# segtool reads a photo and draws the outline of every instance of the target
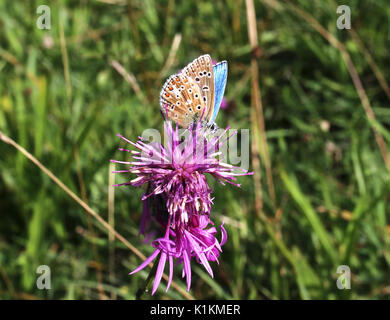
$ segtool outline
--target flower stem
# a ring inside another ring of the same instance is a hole
[[[153,275],[154,274],[155,274],[158,264],[158,263],[155,262],[152,267],[149,274],[146,279],[144,283],[138,290],[136,293],[135,299],[137,300],[141,300],[143,294],[147,292],[147,288],[150,282]]]

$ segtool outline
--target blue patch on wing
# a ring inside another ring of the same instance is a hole
[[[211,118],[209,123],[213,124],[217,115],[223,98],[226,85],[227,77],[227,61],[223,61],[213,66],[214,76],[214,84],[215,96],[213,114]]]

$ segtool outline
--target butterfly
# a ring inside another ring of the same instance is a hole
[[[219,110],[225,90],[227,78],[227,62],[223,61],[213,65],[210,55],[206,54],[197,58],[186,66],[180,73],[170,76],[166,81],[162,88],[160,95],[160,106],[163,116],[166,115],[168,119],[172,120],[184,128],[187,128],[200,122],[206,127],[216,127],[215,120]]]

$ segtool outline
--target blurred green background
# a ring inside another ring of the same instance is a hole
[[[248,24],[251,1],[100,0],[0,1],[0,130],[30,152],[96,212],[146,256],[154,249],[137,237],[142,205],[140,200],[143,190],[129,187],[109,188],[109,159],[126,160],[118,150],[123,144],[115,134],[120,133],[133,141],[146,128],[161,128],[162,122],[158,102],[160,88],[167,77],[201,54],[209,53],[215,60],[228,60],[229,72],[226,93],[227,107],[218,114],[217,122],[220,127],[251,128],[251,168],[257,175],[240,178],[241,188],[213,184],[215,200],[212,214],[218,226],[223,219],[229,235],[218,265],[212,264],[216,279],[211,279],[202,267],[193,263],[192,296],[196,299],[387,299],[390,295],[390,268],[389,175],[386,145],[390,143],[390,90],[386,81],[390,71],[390,4],[388,0],[314,1],[254,1],[256,19]],[[21,153],[0,140],[0,299],[132,299],[147,277],[149,270],[127,276],[142,261],[119,240],[110,241],[107,230]],[[351,7],[352,30],[338,30],[336,9],[341,3]],[[41,3],[51,7],[51,30],[41,30],[36,26],[37,8]],[[351,267],[351,290],[337,290],[337,267],[343,263]],[[38,290],[36,267],[45,264],[51,267],[51,290]],[[166,294],[164,281],[153,298],[145,293],[144,298],[182,299],[180,292],[172,288]],[[130,175],[115,175],[115,183],[127,182]],[[174,278],[181,288],[186,288],[177,268]],[[258,32],[250,45],[247,26]],[[263,112],[256,108],[258,89],[261,93]],[[119,64],[127,71],[125,77],[116,70]],[[109,194],[115,198],[109,206]],[[266,130],[262,129],[262,113]]]

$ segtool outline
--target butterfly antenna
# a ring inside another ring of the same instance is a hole
[[[162,110],[160,108],[160,112],[164,120],[166,119]]]

